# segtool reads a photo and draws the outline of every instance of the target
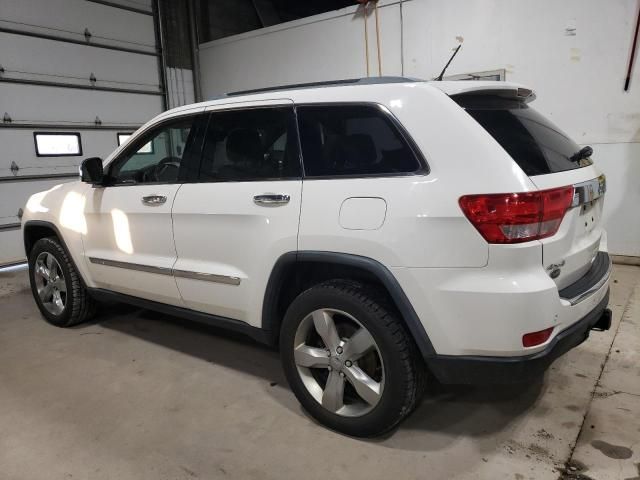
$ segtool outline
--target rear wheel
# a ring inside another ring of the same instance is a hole
[[[57,238],[48,236],[37,241],[30,252],[29,259],[29,275],[32,292],[37,305],[45,319],[51,324],[61,327],[70,327],[90,318],[94,312],[94,303],[80,280],[79,274],[63,248]]]
[[[353,436],[373,436],[381,434],[397,425],[418,404],[424,371],[412,340],[395,313],[375,300],[373,291],[360,284],[343,281],[330,281],[311,288],[297,297],[288,309],[281,329],[280,344],[283,366],[291,388],[305,409],[315,418],[328,427]]]

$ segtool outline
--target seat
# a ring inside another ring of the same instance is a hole
[[[372,170],[377,160],[377,153],[374,141],[369,135],[364,134],[343,135],[335,141],[329,157],[329,162],[331,169],[337,172],[347,173],[351,171],[355,173],[366,173]]]
[[[259,177],[264,161],[262,141],[260,135],[256,130],[248,129],[236,129],[229,134],[226,140],[226,154],[229,164],[220,168],[218,174],[221,179],[245,179]]]

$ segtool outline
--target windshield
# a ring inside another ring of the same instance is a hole
[[[503,147],[528,176],[532,176],[560,172],[579,168],[593,164],[589,158],[579,158],[580,147],[556,126],[542,115],[522,102],[489,95],[460,95],[452,98],[459,104]]]

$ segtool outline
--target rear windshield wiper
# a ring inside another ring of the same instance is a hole
[[[589,146],[585,146],[577,152],[572,155],[569,159],[572,162],[577,162],[583,159],[589,158],[593,153],[593,149]]]

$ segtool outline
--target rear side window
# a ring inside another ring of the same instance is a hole
[[[295,131],[295,121],[292,107],[276,107],[272,108],[256,108],[215,112],[211,114],[205,140],[200,177],[201,181],[247,181],[275,179],[300,178],[300,162]]]
[[[304,166],[306,177],[379,175],[411,173],[419,171],[422,167],[416,156],[399,130],[385,112],[375,105],[325,105],[321,106],[302,106],[298,108],[298,119]]]
[[[593,164],[589,158],[574,161],[570,158],[580,152],[580,147],[556,126],[542,115],[522,102],[493,96],[480,96],[462,95],[454,98],[507,152],[527,175],[532,176],[560,172],[579,168]]]

